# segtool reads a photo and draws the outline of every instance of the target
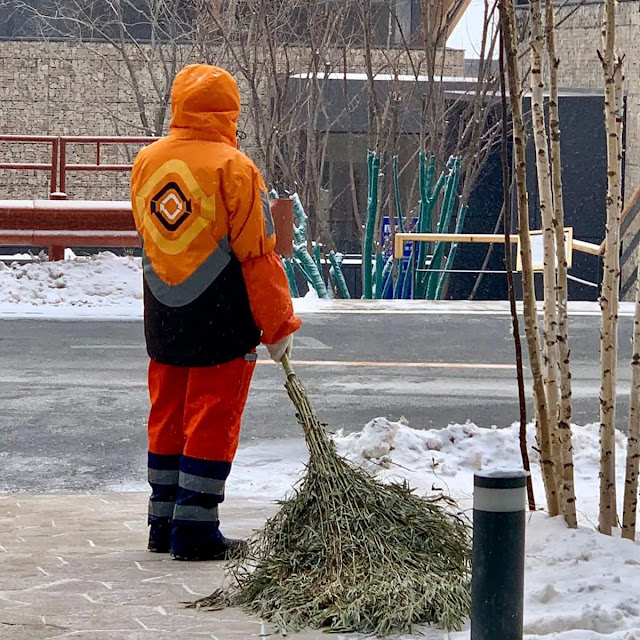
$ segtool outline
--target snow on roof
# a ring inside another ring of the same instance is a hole
[[[319,72],[315,73],[301,73],[291,74],[290,78],[299,79],[308,79],[316,76],[319,80],[355,81],[365,82],[368,77],[365,73],[350,72],[346,73],[334,72],[327,73]],[[465,77],[444,76],[435,78],[435,82],[457,85],[468,85],[468,88],[447,88],[447,93],[464,95],[474,90],[478,82],[478,77]],[[399,82],[418,82],[425,83],[429,82],[429,77],[424,75],[416,75],[405,74],[397,75],[386,73],[379,73],[374,75],[374,80],[390,82],[395,80]],[[599,88],[568,88],[559,88],[561,97],[572,97],[603,96],[603,90]],[[522,96],[529,97],[529,91],[526,87]],[[494,94],[501,95],[498,87]]]
[[[368,78],[367,74],[351,72],[346,73],[334,72],[327,73],[323,72],[315,73],[301,73],[293,74],[289,77],[301,79],[307,79],[313,77],[320,79],[335,80],[351,80],[364,81]],[[395,80],[403,82],[429,82],[429,77],[424,75],[397,75],[385,73],[379,73],[374,75],[374,79],[378,81],[391,81]],[[473,84],[477,83],[477,78],[469,78],[461,77],[445,76],[436,78],[437,82],[458,83],[468,83]]]

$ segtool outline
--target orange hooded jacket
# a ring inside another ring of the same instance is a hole
[[[149,355],[161,363],[186,366],[207,366],[229,361],[251,350],[260,341],[270,345],[298,329],[302,323],[294,315],[286,276],[279,257],[275,253],[275,232],[265,183],[254,163],[237,149],[237,122],[240,110],[240,96],[235,80],[224,70],[209,65],[190,65],[177,74],[172,91],[172,118],[169,135],[141,150],[134,163],[131,181],[131,197],[136,226],[143,242],[145,330]]]

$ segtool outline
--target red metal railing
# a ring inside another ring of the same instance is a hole
[[[40,170],[50,171],[50,192],[57,192],[57,179],[59,167],[59,156],[60,138],[56,136],[0,135],[0,142],[10,142],[34,144],[42,143],[51,144],[51,163],[0,163],[0,169]]]
[[[0,201],[0,245],[11,246],[48,246],[49,260],[59,260],[64,258],[64,248],[77,246],[116,247],[134,247],[140,244],[134,224],[129,202],[91,201],[66,201],[67,172],[126,172],[131,170],[132,164],[102,163],[104,145],[135,144],[147,144],[157,139],[146,137],[0,135],[0,143],[37,144],[51,146],[51,162],[0,162],[0,169],[48,171],[50,175],[49,200],[10,200]],[[95,145],[95,163],[76,163],[67,161],[70,145]]]
[[[49,260],[63,260],[65,247],[91,246],[132,247],[140,246],[140,241],[135,227],[130,203],[126,201],[102,201],[66,200],[67,172],[131,171],[131,164],[102,164],[103,145],[124,144],[147,144],[158,139],[148,137],[32,136],[0,135],[0,142],[51,144],[51,163],[0,163],[0,169],[33,170],[50,171],[50,200],[0,200],[0,245],[11,246],[49,246]],[[293,220],[292,201],[284,200],[274,202],[273,212],[278,242],[277,251],[283,255],[291,255]],[[68,147],[75,144],[95,144],[95,164],[81,163],[71,163],[67,161]]]
[[[29,170],[38,170],[50,172],[50,193],[61,192],[66,194],[67,172],[126,172],[131,170],[132,163],[118,164],[102,163],[102,153],[105,145],[134,144],[148,144],[158,139],[153,137],[131,136],[127,137],[105,136],[41,136],[19,135],[0,135],[0,143],[51,144],[51,163],[5,162],[0,163],[0,169]],[[88,145],[95,145],[95,163],[73,163],[67,161],[68,149],[71,145]]]
[[[129,201],[74,201],[49,199],[50,200],[0,200],[0,246],[28,246],[37,247],[48,246],[49,260],[64,260],[64,248],[69,247],[140,247],[140,241],[135,225]]]
[[[122,231],[136,231],[130,201],[90,201],[44,200],[0,200],[0,228],[7,230],[38,228],[44,230],[54,230],[85,231],[89,230]]]
[[[68,171],[95,172],[105,171],[116,172],[122,172],[131,170],[131,164],[101,164],[101,157],[102,145],[125,144],[148,144],[158,139],[153,137],[118,137],[98,136],[94,137],[88,136],[60,136],[60,191],[66,192],[66,175]],[[96,144],[96,160],[95,164],[76,163],[67,163],[67,147],[73,144]]]

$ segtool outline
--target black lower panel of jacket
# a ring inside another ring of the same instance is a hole
[[[196,300],[182,307],[168,307],[156,299],[145,281],[144,286],[144,319],[147,350],[150,358],[162,364],[191,367],[210,366],[227,362],[246,354],[259,344],[260,332],[253,319],[240,264],[237,260],[233,259],[210,285]]]

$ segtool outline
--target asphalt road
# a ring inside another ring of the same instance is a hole
[[[123,482],[144,480],[146,438],[145,422],[148,405],[146,390],[146,360],[141,322],[69,321],[6,319],[0,321],[0,491],[98,490]],[[362,314],[307,314],[293,350],[296,369],[307,386],[318,416],[333,429],[357,430],[376,415],[398,419],[403,414],[414,428],[428,428],[469,420],[484,426],[506,426],[519,419],[510,319],[505,315]],[[293,410],[283,388],[283,373],[261,353],[245,415],[242,438],[243,444],[269,439],[300,437]],[[574,393],[574,421],[580,424],[598,421],[599,364],[598,357],[599,317],[572,315],[570,323]],[[623,429],[627,418],[630,367],[632,318],[621,318],[618,426]]]

